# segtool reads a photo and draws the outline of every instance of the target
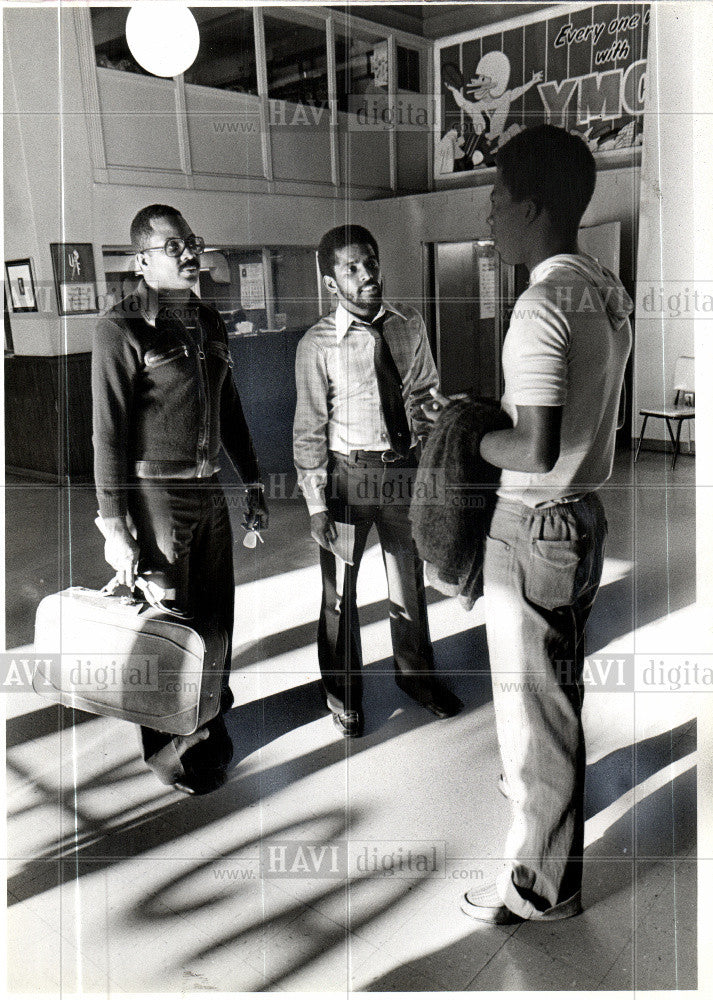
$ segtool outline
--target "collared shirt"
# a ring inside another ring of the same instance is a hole
[[[346,454],[354,450],[386,451],[391,447],[381,407],[374,363],[374,336],[370,324],[350,313],[340,303],[335,311],[310,328],[298,344],[296,362],[297,403],[294,426],[294,457],[299,483],[311,514],[327,509],[325,497],[329,451]],[[412,306],[384,303],[377,316],[385,315],[383,334],[390,349],[403,384],[403,399],[414,445],[419,436],[426,436],[431,426],[421,411],[421,404],[430,400],[430,389],[439,383],[422,317]]]

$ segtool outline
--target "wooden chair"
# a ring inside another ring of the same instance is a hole
[[[683,422],[695,419],[695,396],[694,357],[680,355],[677,359],[674,372],[674,397],[673,406],[659,409],[640,408],[639,414],[644,418],[638,442],[635,458],[636,462],[639,456],[646,426],[649,418],[663,419],[666,424],[673,448],[672,470],[674,469],[680,448],[680,439]],[[672,425],[674,421],[677,425],[675,433]],[[689,445],[690,443],[690,423],[689,426]],[[682,401],[685,405],[679,406]]]

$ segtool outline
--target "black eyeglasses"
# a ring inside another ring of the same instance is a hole
[[[191,235],[184,239],[175,237],[167,239],[165,243],[161,246],[143,248],[140,252],[159,250],[163,250],[167,256],[176,258],[180,256],[186,248],[193,253],[199,255],[203,253],[205,249],[205,242],[203,238]]]

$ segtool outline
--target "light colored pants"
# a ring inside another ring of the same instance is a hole
[[[585,746],[581,720],[583,694],[584,628],[600,583],[607,526],[602,503],[594,492],[579,501],[536,510],[515,501],[498,499],[485,549],[484,580],[487,637],[493,685],[493,697],[505,784],[513,811],[504,854],[511,864],[498,881],[499,895],[511,911],[527,919],[556,919],[580,913],[584,819]]]

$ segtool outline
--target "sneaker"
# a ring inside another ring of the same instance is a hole
[[[462,912],[473,919],[486,923],[500,925],[522,922],[523,918],[509,910],[507,906],[503,903],[497,891],[495,883],[491,883],[480,887],[468,890],[462,898],[460,906]]]

